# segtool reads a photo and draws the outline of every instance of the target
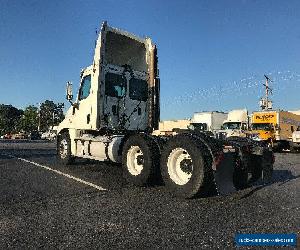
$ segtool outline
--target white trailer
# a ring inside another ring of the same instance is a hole
[[[198,128],[202,131],[209,131],[214,133],[216,131],[221,129],[221,127],[226,119],[227,119],[228,114],[223,112],[215,111],[207,111],[205,112],[198,112],[194,113],[193,117],[191,120],[191,125],[192,125]]]

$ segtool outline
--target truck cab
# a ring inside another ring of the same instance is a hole
[[[299,151],[300,149],[300,126],[298,126],[296,130],[292,133],[292,136],[290,144],[290,150],[293,152]]]
[[[276,124],[268,123],[253,123],[251,126],[252,139],[253,138],[259,141],[275,141],[276,139]]]
[[[236,109],[238,110],[233,110],[228,113],[228,117],[227,118],[223,123],[220,130],[218,132],[218,136],[222,138],[224,138],[234,136],[241,137],[245,137],[247,136],[248,124],[248,111],[245,109]]]
[[[157,88],[159,83],[157,65],[156,47],[149,38],[143,39],[124,31],[110,27],[105,22],[102,26],[100,35],[97,41],[93,64],[80,72],[80,87],[75,101],[67,114],[66,120],[63,127],[67,127],[71,129],[90,130],[98,130],[102,129],[113,130],[139,130],[143,131],[152,129],[158,125],[157,119],[158,113],[158,103]],[[72,97],[71,93],[68,97]]]
[[[71,82],[67,84],[67,98],[70,102],[71,106],[67,112],[65,118],[58,127],[57,132],[60,135],[67,131],[71,146],[71,154],[74,156],[103,160],[109,158],[100,150],[94,148],[103,148],[103,144],[108,144],[113,141],[113,137],[119,138],[119,142],[123,136],[131,131],[141,131],[148,132],[153,130],[158,127],[159,117],[159,83],[157,61],[156,47],[152,42],[150,38],[140,38],[128,32],[108,26],[104,21],[96,44],[93,62],[91,65],[81,71],[79,89],[74,101]]]

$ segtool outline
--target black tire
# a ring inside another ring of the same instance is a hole
[[[160,164],[161,174],[166,187],[171,193],[177,196],[185,198],[191,198],[195,196],[200,193],[201,189],[206,184],[206,176],[209,175],[205,168],[206,168],[206,164],[204,159],[203,154],[205,150],[203,145],[197,140],[191,137],[187,136],[180,136],[180,135],[172,138],[168,141],[162,151]],[[168,160],[173,161],[172,159],[176,160],[176,154],[182,154],[178,157],[187,157],[179,162],[180,166],[180,170],[174,166],[171,161],[168,167]],[[185,178],[181,173],[182,178],[178,175],[181,171],[186,174]]]
[[[233,178],[233,183],[236,189],[239,190],[244,189],[248,187],[248,172],[247,168],[246,168],[241,164],[243,164],[240,158],[241,157],[238,157],[234,171]]]
[[[66,132],[64,132],[57,137],[57,158],[58,162],[62,165],[68,165],[74,162],[74,158],[71,153],[71,142],[69,134]]]
[[[128,182],[133,184],[137,186],[144,186],[148,185],[153,184],[158,177],[159,161],[160,156],[158,146],[154,139],[152,137],[142,134],[137,134],[129,137],[124,144],[122,152],[122,162],[123,176]],[[132,159],[136,160],[135,164]],[[134,153],[136,149],[136,155]]]

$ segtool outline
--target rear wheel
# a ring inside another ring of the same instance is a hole
[[[204,183],[205,171],[205,164],[204,159],[202,155],[203,149],[197,141],[187,136],[177,136],[170,139],[163,150],[161,157],[161,161],[160,165],[161,169],[161,174],[164,182],[166,186],[174,195],[186,198],[190,198],[198,194],[200,190]]]
[[[142,186],[151,184],[157,176],[159,159],[159,152],[158,147],[155,141],[151,137],[144,135],[134,135],[129,137],[125,143],[122,152],[122,161],[123,175],[126,180],[130,183],[132,183],[137,186]]]
[[[74,158],[71,154],[71,141],[68,133],[62,133],[62,134],[58,136],[57,145],[57,158],[61,165],[67,165],[73,163],[74,159]]]

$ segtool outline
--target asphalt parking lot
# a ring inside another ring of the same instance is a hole
[[[257,185],[227,196],[216,196],[186,200],[175,198],[166,193],[163,186],[140,188],[129,185],[123,180],[121,168],[117,165],[81,160],[77,160],[73,166],[63,167],[56,163],[54,143],[38,142],[10,142],[0,141],[0,249],[15,248],[201,248],[235,248],[234,237],[236,233],[300,233],[300,154],[283,153],[276,155],[275,168],[273,176],[273,182],[267,185]]]

